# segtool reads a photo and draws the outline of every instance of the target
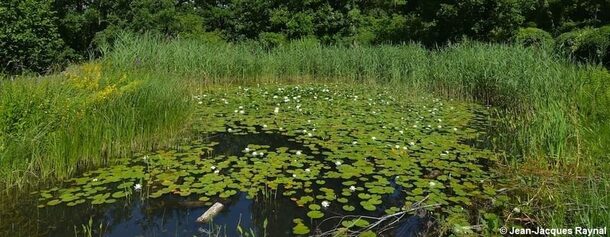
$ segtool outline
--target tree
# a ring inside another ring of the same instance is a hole
[[[9,73],[20,73],[25,71],[44,72],[48,71],[53,64],[63,63],[65,58],[66,50],[58,32],[58,28],[56,24],[56,18],[51,8],[51,0],[5,0],[0,2],[0,21],[2,24],[0,27],[0,70]]]

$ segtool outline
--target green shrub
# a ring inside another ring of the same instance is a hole
[[[529,27],[527,28],[522,28],[518,30],[513,39],[516,43],[526,46],[540,46],[553,45],[554,40],[550,33],[538,28]]]
[[[276,47],[285,43],[286,43],[286,36],[282,34],[278,33],[268,32],[264,32],[260,34],[259,35],[258,40],[262,46],[268,49]]]
[[[596,63],[601,63],[607,66],[610,66],[610,25],[599,28],[586,28],[573,31],[562,34],[557,39],[555,47],[560,53],[570,56],[579,61],[588,61]]]
[[[20,73],[25,71],[44,72],[48,71],[52,65],[62,61],[66,52],[55,23],[56,19],[51,9],[51,0],[5,0],[0,2],[0,39],[0,70],[9,73]]]

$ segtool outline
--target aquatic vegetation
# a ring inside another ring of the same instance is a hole
[[[198,200],[209,206],[215,201],[226,202],[239,193],[246,193],[251,199],[270,188],[306,210],[304,219],[314,220],[342,213],[358,212],[375,214],[394,212],[424,199],[424,205],[439,205],[433,210],[442,213],[452,213],[453,207],[474,208],[477,202],[500,207],[507,198],[495,191],[502,181],[487,167],[495,158],[493,153],[469,144],[482,136],[484,132],[471,127],[471,121],[485,110],[474,106],[430,97],[416,98],[401,98],[379,89],[356,87],[345,88],[338,85],[303,85],[297,86],[242,87],[226,90],[213,90],[195,97],[198,106],[197,121],[192,128],[203,136],[177,148],[120,160],[120,164],[88,172],[69,181],[65,187],[40,192],[40,207],[60,205],[108,204],[135,196],[143,198],[161,198],[165,196],[176,196]],[[256,143],[240,144],[224,144],[222,137],[238,138],[257,134],[263,136],[278,136],[294,145],[280,147],[272,139],[262,139]],[[299,218],[293,230],[295,234],[309,233],[309,227]],[[344,223],[345,227],[362,227],[366,224],[358,220]]]

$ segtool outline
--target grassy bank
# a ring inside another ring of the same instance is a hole
[[[189,117],[188,90],[197,89],[189,83],[196,80],[201,87],[208,83],[262,83],[342,80],[351,83],[374,83],[403,89],[407,93],[412,91],[436,93],[448,97],[490,105],[497,109],[496,132],[493,145],[506,156],[501,166],[517,184],[508,188],[517,195],[514,206],[521,211],[505,214],[508,222],[524,222],[526,217],[542,226],[561,227],[576,225],[598,227],[610,222],[609,197],[608,166],[610,134],[610,74],[603,68],[591,65],[575,65],[542,49],[508,45],[488,44],[469,42],[431,51],[416,45],[348,47],[323,45],[311,40],[300,40],[268,50],[256,43],[212,44],[189,40],[166,40],[151,36],[137,37],[125,34],[114,46],[103,51],[104,56],[99,64],[89,64],[63,74],[37,79],[21,79],[3,82],[0,92],[0,129],[0,150],[3,177],[7,177],[8,183],[31,176],[45,178],[69,176],[76,168],[75,164],[100,165],[107,161],[106,157],[124,155],[131,151],[153,147],[175,134]],[[95,81],[98,65],[101,79]]]
[[[36,78],[20,78],[6,79],[0,82],[0,174],[3,188],[48,182],[69,177],[80,169],[102,165],[112,161],[109,157],[125,156],[134,151],[149,149],[167,142],[181,130],[189,115],[188,91],[186,82],[179,83],[147,73],[117,72],[96,62],[75,66],[61,74]]]

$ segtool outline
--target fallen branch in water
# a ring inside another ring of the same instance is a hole
[[[325,222],[335,219],[340,219],[337,225],[330,230],[325,232],[312,235],[316,237],[335,236],[339,230],[344,230],[340,233],[348,236],[357,236],[362,233],[372,230],[377,227],[379,227],[378,233],[381,233],[390,229],[403,218],[406,214],[417,211],[425,211],[426,208],[432,208],[440,206],[441,204],[421,205],[428,197],[427,195],[425,198],[412,205],[412,208],[396,213],[378,217],[355,215],[336,216],[325,219],[319,223],[317,229]],[[361,219],[366,220],[373,220],[374,222],[365,227],[363,227],[357,231],[350,230],[346,228],[341,229],[342,222],[347,218],[355,220]],[[421,212],[417,214],[421,217],[426,216]],[[391,222],[382,225],[382,224],[389,221]]]

